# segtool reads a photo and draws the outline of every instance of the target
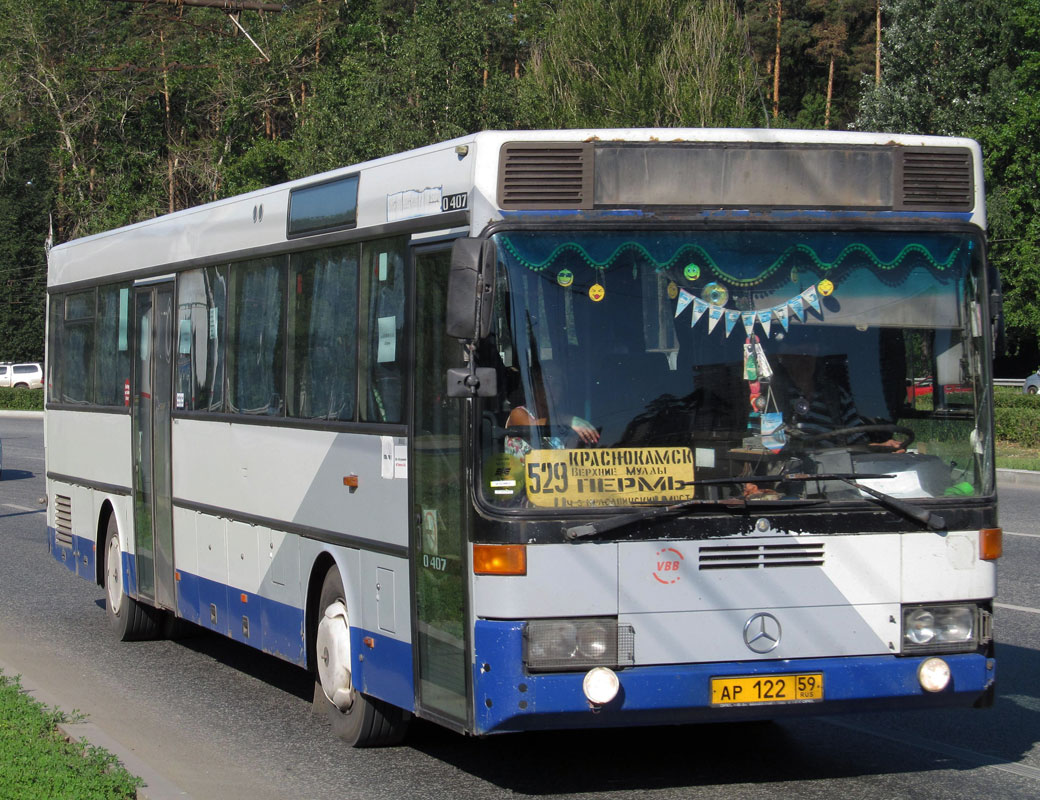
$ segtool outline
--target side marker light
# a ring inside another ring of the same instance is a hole
[[[479,575],[527,575],[526,552],[526,545],[473,544],[473,573]]]
[[[999,559],[1002,555],[1002,528],[984,528],[980,530],[980,556],[981,560],[994,560]]]

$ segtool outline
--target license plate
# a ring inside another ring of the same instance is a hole
[[[824,685],[822,673],[821,673],[715,678],[711,680],[712,706],[817,702],[824,700]]]

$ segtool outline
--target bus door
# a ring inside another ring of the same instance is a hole
[[[463,509],[464,477],[461,418],[463,403],[446,396],[446,371],[460,362],[460,343],[445,333],[446,297],[451,254],[449,249],[428,249],[415,253],[414,391],[411,465],[412,483],[411,548],[413,555],[414,593],[416,609],[414,634],[418,695],[422,709],[448,721],[467,722],[468,661],[467,652],[469,635],[466,624],[466,535]]]
[[[173,565],[171,458],[171,427],[172,355],[174,326],[173,281],[135,287],[136,352],[131,391],[133,464],[134,474],[134,521],[137,589],[139,597],[163,608],[174,609],[176,605]]]

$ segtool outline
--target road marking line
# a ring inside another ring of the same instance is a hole
[[[32,513],[37,511],[41,511],[44,509],[34,508],[30,508],[14,504],[5,503],[1,505],[4,506],[3,507],[23,512],[27,512]]]
[[[1026,777],[1040,780],[1040,768],[1034,767],[1009,760],[1001,757],[951,745],[947,745],[919,737],[912,734],[885,732],[843,721],[831,719],[820,719],[819,721],[868,735],[962,760],[979,767],[991,767]]]
[[[1040,534],[1028,533],[1020,533],[1016,532],[1004,531],[1004,535],[1015,536],[1019,536],[1033,538],[1040,538]]]
[[[994,607],[998,608],[1036,614],[1040,614],[1040,609],[1034,608],[994,602]]]

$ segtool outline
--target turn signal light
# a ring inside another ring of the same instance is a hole
[[[527,575],[526,552],[526,546],[515,544],[506,545],[490,544],[473,544],[473,573],[479,575]]]
[[[999,559],[1002,555],[1002,528],[985,528],[980,530],[980,558],[983,560],[994,560]]]

